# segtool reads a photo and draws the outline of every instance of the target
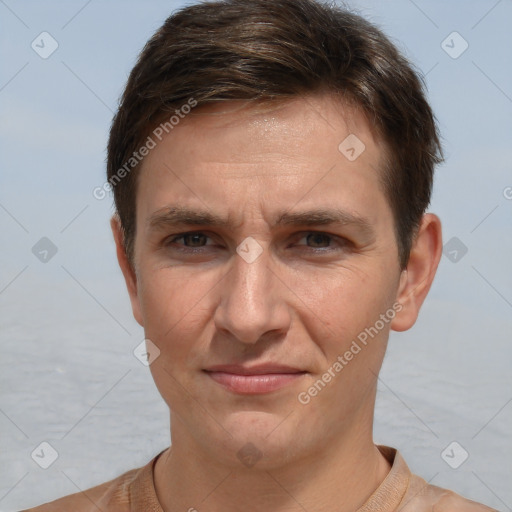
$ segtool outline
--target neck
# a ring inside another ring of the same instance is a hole
[[[195,510],[202,512],[219,512],[229,510],[245,510],[250,503],[250,509],[256,512],[264,511],[285,512],[311,510],[318,512],[347,512],[359,509],[383,481],[390,469],[390,465],[374,444],[370,432],[358,432],[351,436],[344,436],[334,446],[330,443],[311,457],[305,457],[286,466],[265,470],[258,469],[257,464],[251,468],[229,467],[219,464],[216,459],[192,448],[189,443],[174,436],[173,446],[160,456],[155,466],[155,489],[164,512]]]

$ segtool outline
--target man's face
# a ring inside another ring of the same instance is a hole
[[[258,113],[236,101],[194,111],[161,141],[144,160],[137,191],[137,217],[135,249],[136,293],[132,298],[136,319],[144,326],[146,335],[161,351],[150,367],[157,387],[171,409],[172,439],[231,463],[253,443],[263,466],[317,453],[354,436],[370,436],[377,376],[382,362],[401,279],[392,213],[378,178],[384,148],[374,139],[365,120],[358,112],[342,107],[327,95],[285,102],[273,109]],[[208,214],[226,221],[220,225],[199,218],[193,223],[174,223],[170,213],[175,207]],[[366,147],[355,146],[353,137],[339,149],[339,145],[353,133]],[[338,214],[342,220],[330,223],[321,220]],[[352,348],[353,358],[344,356]]]

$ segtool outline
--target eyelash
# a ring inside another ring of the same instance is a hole
[[[308,231],[300,233],[301,239],[309,235],[321,235],[328,238],[329,242],[333,241],[342,248],[346,247],[350,245],[350,241],[346,239],[323,232],[319,231]],[[187,232],[171,236],[164,240],[164,246],[170,248],[173,243],[176,243],[176,240],[183,239],[187,236],[202,235],[211,240],[212,238],[201,231],[193,231],[191,232]],[[205,248],[210,246],[205,245],[197,247],[187,247],[182,245],[178,248],[172,248],[180,252],[197,253],[202,253]],[[309,247],[309,249],[316,253],[320,252],[323,253],[331,252],[336,249],[330,246],[326,247]]]

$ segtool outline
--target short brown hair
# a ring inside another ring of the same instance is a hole
[[[423,79],[387,37],[376,27],[360,16],[334,5],[329,5],[313,0],[219,0],[188,6],[171,15],[145,45],[129,77],[110,131],[107,162],[107,178],[114,189],[115,206],[121,222],[127,256],[133,264],[134,250],[138,164],[120,180],[118,173],[155,127],[192,98],[198,107],[214,101],[247,100],[262,102],[292,98],[300,95],[327,91],[356,105],[384,141],[388,156],[380,177],[394,217],[400,267],[406,267],[412,242],[422,216],[430,202],[434,167],[443,160],[435,117],[425,97]]]

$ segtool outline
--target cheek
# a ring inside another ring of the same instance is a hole
[[[379,269],[340,268],[328,273],[324,272],[306,279],[299,280],[294,284],[296,292],[301,301],[304,314],[303,319],[312,338],[325,345],[326,350],[331,344],[335,350],[342,348],[367,327],[374,324],[381,313],[385,313],[392,303],[393,297],[393,287],[390,279]]]
[[[149,366],[156,386],[167,405],[173,410],[182,410],[191,406],[189,399],[189,390],[193,389],[188,381],[190,370],[197,366],[200,354],[205,350],[200,341],[206,336],[200,336],[198,332],[204,332],[205,317],[204,304],[206,291],[203,287],[204,283],[197,279],[177,279],[169,269],[147,271],[146,277],[140,290],[141,306],[145,329],[145,337],[151,340],[160,350],[160,354]]]
[[[363,276],[353,274],[349,277],[329,280],[330,284],[325,293],[315,292],[303,310],[302,321],[306,328],[309,336],[322,352],[322,363],[302,391],[312,399],[308,406],[313,417],[324,418],[329,415],[337,425],[367,403],[375,387],[375,383],[385,352],[392,315],[386,321],[382,321],[380,315],[389,311],[394,312],[392,308],[393,298],[391,282],[382,272]],[[327,379],[328,383],[324,386],[319,380]]]
[[[188,337],[192,336],[194,327],[201,321],[199,317],[201,310],[201,299],[204,294],[202,284],[198,279],[184,281],[173,277],[169,270],[163,269],[155,271],[146,272],[147,278],[143,280],[140,290],[141,309],[144,320],[146,336],[157,344],[161,349],[168,348],[172,345],[174,350],[180,351],[180,347],[187,345]]]

